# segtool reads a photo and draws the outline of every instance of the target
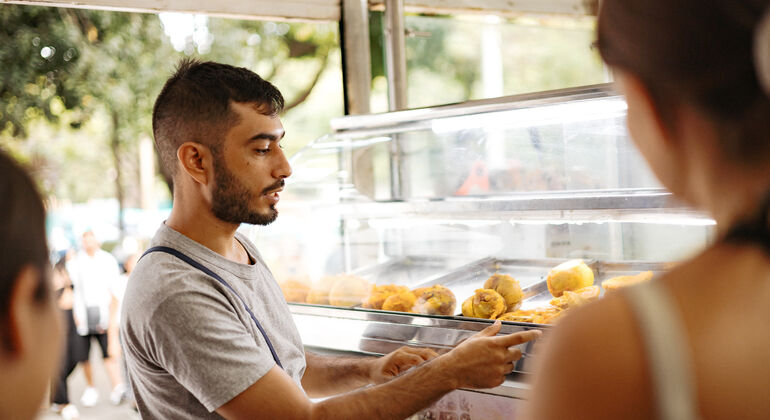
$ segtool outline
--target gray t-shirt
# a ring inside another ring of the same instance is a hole
[[[140,259],[129,279],[122,308],[121,335],[127,363],[127,371],[140,413],[144,419],[221,418],[214,411],[252,385],[276,364],[263,337],[238,297],[218,281],[176,257],[162,252],[153,252]],[[300,337],[281,291],[256,248],[248,239],[237,232],[236,237],[255,263],[251,265],[240,264],[229,260],[163,224],[153,238],[151,246],[167,246],[177,249],[216,273],[229,283],[245,301],[266,331],[286,372],[299,385],[305,369],[305,356]]]

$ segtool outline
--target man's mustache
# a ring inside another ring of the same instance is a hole
[[[282,179],[269,186],[263,190],[263,194],[267,194],[271,191],[279,189],[284,187],[285,183],[286,182]]]

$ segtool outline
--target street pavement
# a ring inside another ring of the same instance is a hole
[[[112,420],[136,420],[142,418],[126,403],[116,406],[109,401],[111,386],[102,362],[100,347],[94,341],[91,347],[90,361],[91,360],[95,386],[99,392],[99,399],[97,405],[93,407],[84,407],[80,402],[80,398],[86,387],[85,377],[80,366],[71,374],[68,381],[70,402],[76,405],[80,413],[80,419],[87,420],[107,419]],[[39,420],[53,420],[62,419],[59,415],[51,412],[47,404],[40,413]]]

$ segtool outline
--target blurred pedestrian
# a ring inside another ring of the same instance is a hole
[[[82,248],[66,265],[74,287],[74,299],[73,312],[76,328],[83,342],[82,347],[78,346],[83,352],[79,357],[86,378],[87,386],[81,398],[81,403],[87,407],[95,406],[99,398],[98,392],[94,385],[91,363],[88,359],[92,342],[96,341],[100,347],[105,369],[112,386],[111,400],[120,402],[125,389],[120,376],[117,359],[110,356],[108,338],[108,329],[112,322],[110,307],[112,300],[111,288],[119,279],[119,269],[116,259],[103,249],[91,229],[82,234]]]
[[[66,262],[67,256],[65,255],[55,264],[52,275],[53,284],[58,306],[61,311],[64,322],[64,330],[66,343],[64,349],[64,355],[58,377],[54,378],[52,385],[52,410],[67,420],[79,418],[79,413],[76,406],[70,403],[68,392],[67,380],[80,361],[77,356],[82,354],[83,341],[77,333],[72,311],[74,298],[73,287],[66,269]]]
[[[0,151],[0,419],[29,419],[34,418],[43,401],[51,378],[57,370],[62,346],[62,327],[51,286],[49,255],[46,243],[45,228],[45,211],[40,197],[30,177],[8,156]]]

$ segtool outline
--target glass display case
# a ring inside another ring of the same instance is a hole
[[[268,264],[283,287],[305,345],[320,350],[383,354],[402,345],[427,346],[443,352],[502,315],[504,333],[531,328],[545,328],[573,307],[598,298],[615,287],[646,280],[706,246],[714,237],[713,220],[680,204],[659,185],[630,140],[625,125],[626,103],[608,85],[586,87],[375,115],[346,117],[332,121],[332,133],[313,142],[290,159],[293,169],[279,206],[280,216],[273,225],[251,232]],[[513,375],[500,387],[481,393],[526,400],[526,376],[531,373],[532,347],[527,345]]]

